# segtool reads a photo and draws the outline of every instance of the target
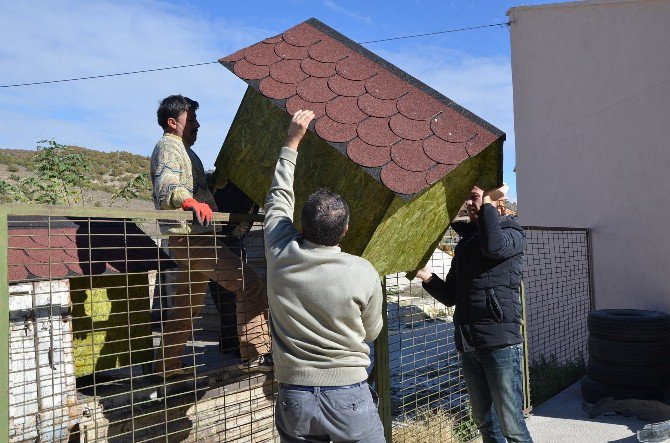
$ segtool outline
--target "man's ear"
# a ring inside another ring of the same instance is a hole
[[[174,129],[178,128],[177,127],[177,122],[175,118],[169,117],[167,120],[167,124],[169,128]]]

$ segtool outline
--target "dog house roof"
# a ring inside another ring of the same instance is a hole
[[[492,143],[505,138],[504,133],[433,89],[314,18],[219,60],[222,64],[292,116],[298,109],[312,109],[317,116],[309,129],[366,170],[388,188],[405,200],[410,199],[445,176],[463,161],[478,154]]]
[[[158,246],[154,241],[132,222],[119,220],[29,217],[10,217],[8,222],[8,275],[10,283],[25,281],[50,280],[81,276],[122,273],[146,272],[153,269],[163,269],[177,266]]]

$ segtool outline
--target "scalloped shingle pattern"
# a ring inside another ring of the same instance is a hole
[[[10,222],[8,240],[8,275],[10,283],[40,280],[53,280],[81,276],[133,272],[146,272],[153,269],[175,267],[174,262],[142,231],[136,225],[119,221],[97,221],[93,219],[79,224],[66,222],[67,226],[49,228],[47,222],[38,222],[32,227],[22,227],[26,222]]]
[[[445,98],[439,99],[388,69],[388,62],[381,64],[365,56],[358,45],[328,29],[327,33],[311,25],[310,20],[224,58],[219,61],[258,90],[266,97],[280,103],[291,116],[299,109],[311,109],[316,115],[314,130],[324,141],[346,145],[344,150],[350,159],[361,166],[377,171],[373,174],[391,191],[405,196],[417,194],[442,178],[464,160],[479,153],[503,134],[496,134],[454,109],[452,102]]]
[[[10,229],[8,239],[8,274],[10,282],[39,279],[59,279],[74,276],[84,275],[80,262],[76,242],[76,228],[67,228],[63,229]]]

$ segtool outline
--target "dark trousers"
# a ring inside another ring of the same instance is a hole
[[[223,352],[230,352],[240,358],[240,353],[239,349],[240,345],[237,330],[236,297],[235,293],[227,290],[216,282],[210,280],[209,285],[209,291],[214,304],[219,312],[220,324],[220,334],[219,349]],[[243,260],[246,260],[246,253],[241,240],[231,237],[224,237],[222,241],[234,255],[241,256]]]
[[[214,281],[209,281],[209,288],[213,301],[219,313],[220,321],[220,338],[219,347],[222,352],[230,352],[239,357],[240,353],[239,348],[240,344],[237,332],[236,295],[235,293],[227,290]]]

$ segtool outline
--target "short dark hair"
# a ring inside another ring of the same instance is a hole
[[[163,129],[167,129],[167,119],[172,118],[177,119],[182,113],[191,110],[197,110],[199,106],[198,102],[182,95],[178,94],[179,95],[172,95],[165,98],[160,102],[157,112],[157,117],[158,123]]]
[[[303,238],[314,243],[327,246],[334,246],[339,244],[345,234],[349,220],[349,209],[347,204],[341,196],[325,188],[319,188],[313,194],[309,196],[301,211],[301,223],[303,231]]]

